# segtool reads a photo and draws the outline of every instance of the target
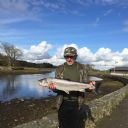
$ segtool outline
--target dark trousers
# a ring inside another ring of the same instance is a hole
[[[63,102],[58,112],[59,128],[85,128],[85,123],[83,115],[79,109],[78,108],[78,102],[76,101],[63,101]]]

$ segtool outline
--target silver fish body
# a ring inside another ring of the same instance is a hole
[[[61,79],[49,78],[46,78],[39,80],[39,85],[43,86],[48,87],[49,84],[52,83],[54,84],[57,90],[60,90],[66,92],[68,95],[70,91],[76,91],[85,92],[85,89],[89,89],[87,88],[91,89],[95,89],[95,86],[91,85],[92,84],[87,84],[83,83],[70,81]]]

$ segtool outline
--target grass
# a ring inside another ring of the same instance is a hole
[[[95,70],[90,70],[89,73],[89,75],[93,75],[97,76],[102,75],[109,75],[111,73],[109,71],[105,71]]]

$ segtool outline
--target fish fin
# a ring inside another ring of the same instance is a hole
[[[69,91],[65,90],[66,93],[69,94]]]
[[[85,89],[80,89],[82,90],[78,90],[81,92],[85,92]]]

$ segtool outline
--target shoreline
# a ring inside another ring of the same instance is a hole
[[[27,74],[38,74],[45,73],[49,73],[55,70],[55,68],[25,68],[21,70],[7,70],[9,69],[4,70],[0,70],[0,75],[14,75]]]
[[[11,128],[17,125],[31,121],[35,120],[36,119],[40,119],[44,116],[46,116],[46,115],[56,111],[55,106],[55,98],[57,97],[49,97],[51,98],[39,99],[15,99],[7,102],[1,103],[0,104],[0,126],[2,126],[4,128]]]

